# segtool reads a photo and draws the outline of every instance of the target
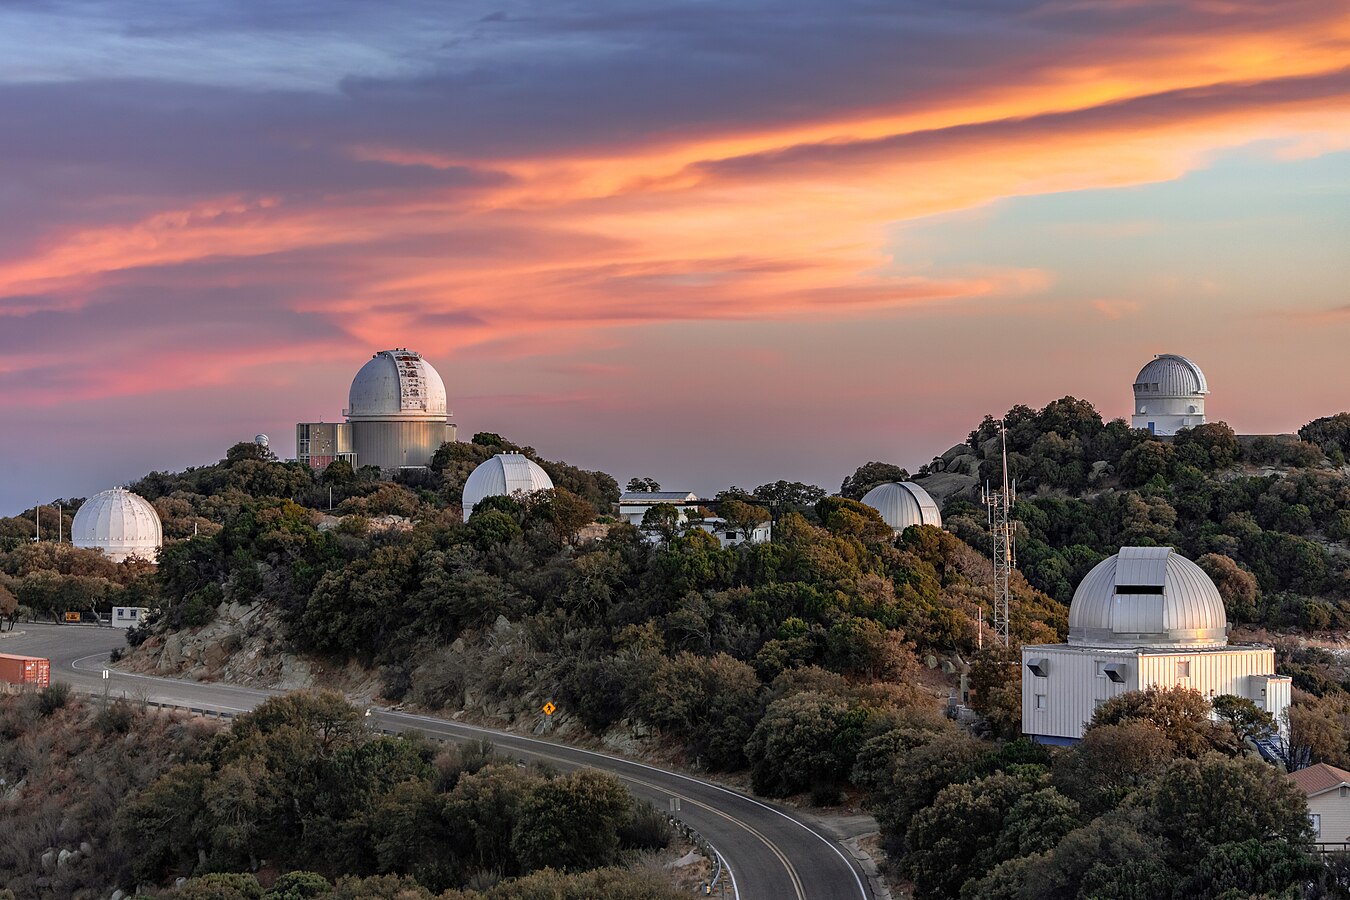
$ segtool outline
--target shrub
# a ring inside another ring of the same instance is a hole
[[[54,682],[40,691],[37,696],[37,704],[39,712],[43,717],[48,717],[66,706],[71,694],[71,688],[69,684],[64,682]]]

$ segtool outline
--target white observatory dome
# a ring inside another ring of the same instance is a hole
[[[528,494],[536,491],[553,489],[554,485],[546,472],[538,465],[520,453],[500,453],[476,467],[469,476],[464,486],[462,503],[464,520],[468,521],[475,506],[484,499],[491,496],[512,496],[519,492]]]
[[[396,349],[377,352],[360,370],[351,384],[347,417],[352,421],[373,419],[394,420],[445,420],[447,416],[446,390],[442,379],[433,367],[415,351]]]
[[[1084,578],[1074,594],[1069,613],[1069,645],[1104,648],[1111,647],[1198,648],[1227,645],[1227,620],[1222,598],[1211,579],[1196,564],[1167,547],[1127,547],[1095,566]]]
[[[1134,390],[1137,399],[1176,399],[1209,394],[1206,378],[1197,364],[1183,356],[1171,354],[1160,354],[1142,368],[1135,379]]]
[[[264,434],[257,434],[254,440],[255,445],[265,448],[269,447],[270,439],[268,435]]]
[[[121,562],[133,556],[152,562],[156,561],[158,551],[162,544],[162,528],[160,518],[151,504],[140,496],[119,486],[90,497],[77,511],[71,527],[72,543],[78,547],[100,550],[115,562]]]
[[[891,482],[876,486],[862,498],[862,502],[878,511],[888,526],[898,533],[913,525],[931,525],[941,527],[941,517],[937,504],[923,488],[913,482]]]
[[[1194,362],[1185,357],[1172,354],[1163,354],[1157,356],[1140,370],[1133,385],[1134,405],[1131,421],[1131,426],[1164,436],[1175,435],[1182,429],[1206,424],[1205,398],[1209,391],[1204,373]]]

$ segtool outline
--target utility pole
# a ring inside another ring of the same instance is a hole
[[[1016,498],[1015,485],[1010,482],[1007,457],[1006,423],[999,421],[1002,449],[1002,487],[992,490],[986,482],[982,499],[987,508],[993,551],[993,612],[995,639],[1005,647],[1010,646],[1010,587],[1011,573],[1016,564],[1014,533],[1011,517]]]
[[[35,543],[40,543],[41,538],[40,533],[40,512],[41,504],[37,504],[35,507]]]

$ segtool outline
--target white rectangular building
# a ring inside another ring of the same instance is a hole
[[[624,492],[619,499],[619,515],[621,519],[637,527],[641,527],[646,512],[654,506],[667,504],[675,507],[678,515],[677,521],[682,524],[699,509],[699,498],[693,492],[665,491],[654,491],[650,492]]]
[[[1232,645],[1219,649],[1182,650],[1091,648],[1064,644],[1023,646],[1022,687],[1022,731],[1043,743],[1066,743],[1079,740],[1098,706],[1114,696],[1151,687],[1183,687],[1197,690],[1208,699],[1227,694],[1250,699],[1260,708],[1272,714],[1284,734],[1287,727],[1283,714],[1290,702],[1291,678],[1275,674],[1273,647]]]
[[[112,627],[130,628],[142,625],[149,613],[149,609],[144,607],[136,607],[114,606],[112,610],[111,623]]]

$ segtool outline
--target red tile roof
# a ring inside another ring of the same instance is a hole
[[[1350,772],[1324,763],[1319,763],[1294,772],[1290,776],[1298,786],[1307,796],[1313,796],[1343,784],[1350,785]]]

